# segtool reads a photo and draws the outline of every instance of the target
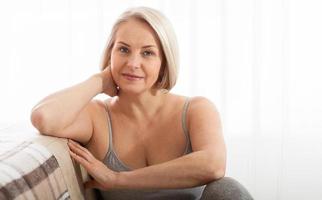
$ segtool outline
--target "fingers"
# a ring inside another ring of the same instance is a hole
[[[112,74],[111,70],[111,66],[109,64],[103,71],[101,74],[101,75],[103,82],[102,88],[102,92],[112,97],[117,95],[118,93],[118,91],[117,86]]]
[[[68,145],[78,149],[78,151],[83,152],[85,154],[90,154],[88,150],[80,145],[80,144],[70,139],[68,141]]]
[[[81,156],[78,155],[71,151],[69,151],[69,152],[73,159],[77,160],[75,161],[77,162],[83,166],[84,166],[86,170],[88,170],[90,166],[90,163],[85,159]]]
[[[88,150],[77,143],[71,140],[69,140],[68,143],[68,145],[72,153],[74,153],[74,156],[79,156],[86,160],[86,161],[91,162],[92,162],[93,158],[91,153]]]

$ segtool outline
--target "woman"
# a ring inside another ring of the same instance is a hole
[[[105,199],[199,199],[204,185],[211,181],[222,178],[225,173],[226,153],[219,115],[214,105],[208,99],[201,97],[188,98],[170,93],[169,90],[175,85],[177,76],[178,58],[176,39],[170,24],[161,13],[151,8],[140,7],[131,9],[121,15],[113,27],[103,59],[102,71],[91,76],[86,80],[76,85],[48,96],[35,106],[32,111],[31,120],[33,124],[42,134],[60,137],[69,138],[70,155],[86,169],[93,179],[85,183],[85,188],[97,188]],[[104,101],[92,99],[99,93],[105,93],[111,97]]]

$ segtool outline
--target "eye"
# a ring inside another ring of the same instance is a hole
[[[119,51],[123,53],[128,53],[129,52],[128,48],[124,47],[119,47]]]
[[[143,54],[145,56],[151,56],[155,54],[151,51],[144,51]]]

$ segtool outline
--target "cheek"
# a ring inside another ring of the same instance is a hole
[[[111,66],[112,67],[116,66],[115,65],[115,63],[117,60],[114,54],[112,53],[114,52],[112,52],[110,60]]]
[[[157,72],[155,72],[157,76],[158,77],[161,70],[161,65],[162,65],[161,61],[158,61],[156,64],[156,66],[159,66],[155,68],[155,71]]]
[[[117,55],[113,55],[112,53],[111,58],[111,68],[115,70],[114,71],[119,69],[122,64],[121,61],[123,60],[119,58],[118,59]]]
[[[154,66],[156,67],[151,68],[150,74],[153,74],[153,79],[156,80],[158,79],[161,68],[161,63],[154,63]]]
[[[119,58],[118,60],[112,53],[110,62],[111,66],[111,73],[114,80],[114,81],[118,82],[118,76],[117,76],[120,66],[119,61],[118,63]]]

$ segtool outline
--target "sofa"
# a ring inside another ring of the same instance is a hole
[[[84,190],[83,182],[87,181],[90,177],[86,170],[71,158],[68,151],[67,139],[40,135],[37,130],[32,127],[31,124],[21,125],[16,124],[6,127],[0,127],[0,200],[13,199],[35,199],[46,200],[55,199],[90,200],[99,199],[95,189],[90,189]],[[201,198],[203,200],[248,200],[253,199],[245,187],[231,177],[225,177],[221,179],[210,183],[205,188]]]

